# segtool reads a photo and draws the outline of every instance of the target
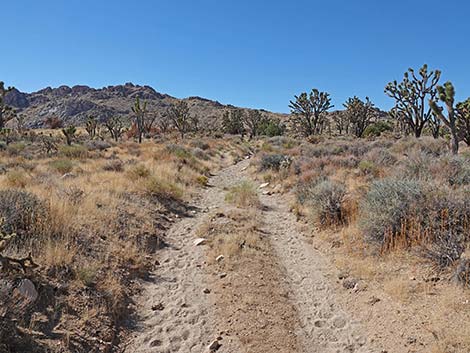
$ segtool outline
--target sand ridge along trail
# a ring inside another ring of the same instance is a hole
[[[250,179],[247,169],[250,160],[243,160],[237,164],[227,167],[210,179],[210,185],[195,204],[200,209],[191,217],[181,219],[169,231],[165,240],[171,245],[156,254],[161,261],[140,297],[136,299],[141,322],[135,336],[125,348],[124,352],[210,352],[209,344],[219,337],[221,345],[216,351],[224,353],[233,352],[261,353],[268,352],[382,352],[376,347],[372,347],[361,327],[350,315],[339,307],[335,299],[335,286],[330,284],[328,275],[333,269],[321,253],[315,250],[300,231],[295,216],[289,212],[288,203],[284,195],[259,195],[263,206],[262,231],[269,244],[268,259],[264,270],[257,271],[255,276],[250,275],[247,293],[219,293],[225,290],[243,290],[243,286],[220,286],[211,270],[206,268],[205,246],[193,246],[194,233],[211,215],[211,209],[223,210],[226,206],[225,197],[226,189],[244,179]],[[262,309],[242,305],[245,295],[251,303],[267,302]],[[240,337],[238,331],[253,331],[249,336],[249,342]],[[230,303],[230,314],[224,315],[225,303]],[[231,322],[229,334],[225,337],[227,322]],[[239,274],[229,274],[226,280],[235,279]],[[254,288],[263,288],[259,295]],[[273,298],[265,297],[272,291]],[[262,330],[257,333],[258,325]]]

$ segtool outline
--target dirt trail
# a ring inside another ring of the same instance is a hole
[[[171,228],[167,236],[170,246],[159,253],[160,265],[152,276],[153,281],[145,285],[145,289],[137,303],[142,321],[136,335],[124,352],[208,352],[208,346],[225,328],[223,319],[215,314],[225,309],[218,306],[213,274],[206,270],[204,246],[193,246],[194,233],[203,222],[207,221],[212,209],[222,209],[226,207],[224,199],[226,188],[250,177],[246,171],[249,161],[245,160],[238,164],[225,168],[210,180],[211,187],[202,194],[196,205],[200,209],[192,217],[182,219]],[[298,324],[293,332],[285,328],[285,336],[294,337],[296,344],[290,346],[289,352],[381,352],[377,347],[371,347],[359,323],[339,307],[335,298],[335,286],[331,285],[329,274],[334,270],[322,254],[315,250],[298,229],[295,217],[288,208],[285,196],[277,195],[259,195],[263,205],[263,230],[273,251],[268,254],[274,257],[270,262],[277,269],[266,271],[267,278],[274,272],[279,278],[267,284],[264,274],[250,278],[250,282],[256,282],[252,287],[270,285],[282,286],[290,305],[285,305],[279,317],[263,316],[263,311],[250,315],[240,316],[239,326],[257,328],[251,323],[242,321],[256,316],[258,321],[286,327],[286,322]],[[264,349],[256,350],[256,341],[246,346],[236,332],[232,332],[230,338],[224,338],[218,352],[247,352],[251,353],[268,352]],[[240,297],[257,295],[252,290],[248,293],[238,293]],[[272,330],[271,335],[283,335],[283,330]],[[215,291],[210,293],[204,293],[205,287]],[[282,290],[273,287],[273,293]],[[263,342],[263,347],[269,346],[269,342]],[[231,305],[237,305],[236,299]],[[280,351],[273,346],[273,351]]]

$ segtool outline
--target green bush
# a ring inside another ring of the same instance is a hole
[[[88,150],[85,146],[79,145],[63,145],[58,148],[60,155],[61,155],[68,158],[74,158],[78,159],[87,158],[88,156]]]
[[[343,206],[343,201],[346,194],[345,184],[329,180],[324,180],[319,182],[313,187],[311,188],[306,200],[306,203],[309,207],[312,215],[315,222],[322,226],[336,225],[340,224],[345,220]]]
[[[74,167],[74,163],[71,160],[67,159],[59,159],[49,162],[49,166],[56,171],[61,174],[71,173]]]
[[[366,137],[370,137],[374,136],[377,137],[382,135],[383,133],[393,131],[393,127],[392,124],[386,121],[380,120],[368,126],[364,131],[363,136]]]
[[[13,251],[20,252],[27,252],[33,245],[34,241],[38,239],[47,225],[49,212],[46,206],[38,197],[31,193],[25,191],[13,190],[0,190],[0,217],[3,221],[0,225],[0,232],[7,234],[15,233],[16,236],[11,244]]]
[[[266,154],[261,157],[259,169],[262,171],[271,170],[278,171],[282,168],[287,168],[290,166],[291,162],[291,158],[288,156],[280,154]]]
[[[413,180],[408,180],[389,178],[381,180],[374,181],[371,185],[369,190],[362,201],[360,207],[361,212],[359,224],[363,231],[366,238],[371,241],[377,242],[383,245],[387,234],[395,234],[400,231],[403,221],[409,217],[420,213],[424,200],[424,190],[423,186],[420,182]]]

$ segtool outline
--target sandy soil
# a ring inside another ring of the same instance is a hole
[[[196,202],[197,209],[191,217],[180,219],[166,235],[170,246],[157,253],[159,265],[140,297],[136,299],[140,320],[135,335],[125,348],[124,352],[210,352],[209,344],[218,339],[217,352],[237,352],[257,353],[278,352],[429,352],[429,344],[413,342],[406,333],[406,327],[400,327],[402,321],[415,332],[427,330],[410,314],[405,321],[386,318],[381,313],[387,312],[387,300],[373,300],[382,293],[378,290],[366,294],[353,283],[351,288],[344,288],[330,256],[313,245],[311,237],[303,233],[301,225],[290,211],[288,197],[281,194],[265,195],[259,190],[262,207],[259,233],[263,240],[257,255],[243,259],[230,267],[215,262],[206,245],[194,246],[195,233],[204,223],[212,222],[216,212],[223,219],[230,207],[224,199],[227,188],[243,179],[249,179],[248,159],[226,168],[210,179],[210,185]],[[369,320],[378,320],[376,325]]]

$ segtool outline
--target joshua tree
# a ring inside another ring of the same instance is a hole
[[[260,128],[267,123],[267,120],[259,110],[250,110],[248,113],[243,115],[243,121],[249,132],[249,135],[250,139],[254,137],[259,135],[261,133]]]
[[[327,92],[321,92],[317,89],[312,89],[311,94],[302,93],[298,96],[294,96],[295,101],[290,101],[289,108],[291,109],[292,117],[292,122],[295,128],[306,137],[319,133],[322,125],[325,113],[333,107],[330,96]]]
[[[351,126],[356,137],[362,137],[365,130],[370,124],[376,116],[376,111],[372,102],[371,102],[367,96],[365,103],[357,97],[355,96],[352,98],[350,98],[343,104],[346,109],[345,114]]]
[[[22,114],[16,114],[15,118],[16,122],[16,128],[19,134],[22,134],[25,130],[26,129],[25,116]]]
[[[146,116],[147,102],[143,102],[143,104],[140,103],[140,101],[139,97],[136,97],[136,99],[133,108],[132,106],[132,111],[133,111],[135,115],[134,119],[137,130],[137,132],[138,142],[141,143],[145,128],[145,120]]]
[[[97,131],[98,123],[95,117],[93,116],[89,116],[85,124],[85,128],[91,139],[94,139],[96,135]]]
[[[189,108],[188,104],[184,101],[179,101],[178,103],[174,104],[168,109],[167,114],[174,127],[178,130],[182,139],[183,139],[185,134],[190,131],[191,127],[191,117],[189,113]]]
[[[122,119],[119,117],[112,117],[105,120],[104,124],[105,126],[108,130],[112,138],[117,142],[121,137],[124,131],[124,125]]]
[[[349,133],[350,121],[348,116],[345,111],[336,111],[332,113],[331,114],[331,118],[335,125],[337,130],[340,135]]]
[[[457,108],[456,112],[457,116],[457,127],[460,138],[470,147],[470,98],[469,98],[463,102],[458,103],[456,107]]]
[[[65,137],[67,145],[71,145],[76,132],[76,127],[72,125],[62,129],[62,132]]]
[[[442,123],[441,118],[440,120],[438,116],[436,116],[433,111],[431,118],[429,120],[429,126],[433,137],[437,139],[439,137],[441,128],[442,127]]]
[[[149,114],[146,118],[144,122],[144,131],[146,134],[150,134],[152,131],[154,125],[157,120],[158,116],[158,114],[154,112],[154,113]]]
[[[441,72],[438,70],[429,71],[426,63],[419,71],[417,76],[412,68],[405,72],[403,80],[399,83],[396,81],[390,82],[385,88],[385,93],[396,101],[394,110],[403,117],[414,133],[416,137],[420,137],[423,129],[432,116],[432,109],[426,104],[428,99],[435,99],[437,92],[436,87],[440,78]]]
[[[7,105],[6,105],[5,101],[5,97],[7,93],[11,91],[14,88],[12,87],[5,88],[4,82],[0,81],[0,129],[4,128],[6,122],[11,119],[15,116],[13,109]]]
[[[244,117],[245,113],[242,109],[232,109],[229,111],[225,111],[223,115],[222,122],[222,128],[224,133],[236,135],[241,134],[243,138],[245,132],[243,124]]]
[[[156,122],[159,129],[161,133],[165,134],[166,133],[170,130],[171,125],[171,121],[167,113],[163,113],[165,114],[160,115]]]
[[[438,106],[436,100],[429,100],[429,104],[432,110],[437,117],[448,127],[451,132],[452,138],[452,153],[457,155],[459,146],[459,138],[457,128],[457,117],[456,110],[454,104],[455,90],[451,82],[447,82],[442,86],[437,86],[438,96],[439,100],[445,104],[447,112],[447,117],[443,113],[443,108]]]

